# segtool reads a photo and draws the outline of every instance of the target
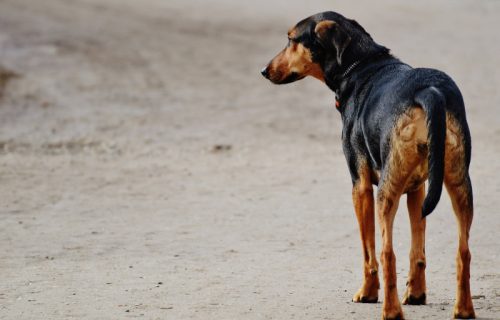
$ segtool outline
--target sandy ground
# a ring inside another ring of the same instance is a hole
[[[500,1],[375,1],[371,2],[291,1],[72,0],[0,0],[0,74],[0,88],[6,85],[0,103],[0,319],[379,319],[382,305],[355,304],[349,301],[362,282],[360,243],[350,195],[350,181],[340,144],[340,119],[333,107],[333,93],[313,79],[277,88],[260,77],[259,70],[285,43],[288,26],[313,13],[331,8],[357,20],[378,40],[411,65],[436,67],[452,75],[463,91],[473,138],[472,176],[475,189],[476,213],[471,235],[473,296],[477,314],[481,319],[500,319],[499,229],[500,118],[498,114],[500,77]],[[408,319],[450,319],[455,295],[456,226],[447,195],[428,219],[427,244],[428,306],[403,307]],[[409,236],[408,219],[403,200],[394,226],[399,290],[402,296],[408,270]]]

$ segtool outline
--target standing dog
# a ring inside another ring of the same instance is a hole
[[[375,205],[377,210],[383,241],[381,257],[384,279],[383,319],[403,319],[403,312],[398,297],[396,277],[396,264],[392,241],[393,223],[401,195],[407,193],[407,203],[411,224],[410,268],[406,290],[402,304],[426,304],[425,259],[425,217],[433,211],[440,198],[443,181],[450,196],[458,224],[459,241],[457,256],[457,292],[454,316],[461,319],[475,317],[469,284],[471,255],[467,244],[473,216],[473,203],[472,188],[468,172],[471,155],[471,142],[462,95],[451,78],[438,70],[411,67],[390,54],[388,49],[376,43],[358,23],[334,12],[323,12],[303,20],[288,31],[288,44],[262,71],[263,76],[276,84],[290,83],[311,75],[323,82],[337,95],[336,104],[343,121],[342,142],[353,184],[352,195],[360,230],[364,261],[364,282],[352,301],[366,303],[377,302],[379,289],[378,264],[375,253]],[[373,184],[378,186],[376,200],[373,195]],[[429,179],[429,191],[425,193],[425,182]]]

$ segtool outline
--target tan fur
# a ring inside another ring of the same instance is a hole
[[[445,180],[448,184],[457,185],[461,184],[465,178],[466,172],[464,155],[465,156],[464,146],[462,142],[462,135],[460,127],[456,120],[450,115],[448,114],[446,119],[447,127],[447,133],[445,143],[446,143],[445,170]]]
[[[410,270],[408,280],[408,287],[403,299],[403,303],[410,303],[412,298],[420,298],[426,291],[425,276],[425,220],[421,220],[421,210],[425,195],[424,183],[428,175],[428,163],[427,130],[424,111],[419,107],[414,107],[401,116],[396,123],[391,139],[391,148],[384,180],[378,191],[377,203],[379,222],[381,227],[383,242],[381,260],[384,272],[384,288],[385,292],[383,312],[384,319],[402,315],[401,307],[397,298],[395,263],[395,258],[392,247],[392,225],[400,196],[404,193],[408,194],[407,202],[409,211],[412,231],[412,243],[410,255]],[[448,113],[445,146],[445,171],[444,182],[451,199],[458,223],[459,239],[459,246],[457,254],[457,296],[454,313],[456,318],[474,318],[474,313],[469,285],[470,271],[470,252],[468,246],[469,231],[472,222],[473,212],[472,198],[465,159],[464,138],[458,122]],[[370,177],[378,177],[378,173],[372,172]]]
[[[364,265],[364,278],[363,285],[353,297],[354,302],[378,302],[379,281],[378,276],[378,264],[375,251],[375,231],[373,190],[370,170],[367,164],[364,163],[360,165],[360,179],[354,186],[352,192],[354,206],[358,222],[363,251]]]
[[[393,250],[392,239],[393,224],[399,201],[400,194],[393,194],[382,192],[381,193],[379,188],[379,194],[377,204],[378,217],[382,236],[382,247],[381,260],[383,269],[384,283],[383,319],[403,319],[403,314],[400,302],[399,301],[397,288],[396,265],[396,258]]]
[[[457,291],[454,312],[455,317],[464,319],[475,317],[470,288],[470,264],[471,256],[468,245],[469,233],[473,217],[473,206],[470,187],[468,180],[468,174],[466,170],[464,155],[463,135],[457,121],[451,116],[447,116],[447,129],[445,159],[445,173],[444,182],[451,199],[452,205],[455,213],[458,226],[458,235],[459,241],[456,259],[457,271]]]
[[[385,192],[398,194],[405,193],[419,189],[428,177],[428,163],[427,159],[428,155],[427,138],[428,131],[427,129],[424,111],[419,107],[414,107],[401,116],[395,126],[391,139],[391,148],[389,156],[388,173],[384,182]]]
[[[413,107],[400,117],[396,123],[391,138],[391,148],[388,160],[388,166],[385,173],[383,184],[379,186],[377,202],[379,222],[381,228],[383,241],[381,258],[384,274],[384,293],[383,318],[403,318],[403,314],[397,291],[396,262],[392,244],[392,235],[393,223],[401,195],[409,192],[408,207],[413,221],[412,228],[412,246],[415,266],[421,260],[426,259],[419,254],[423,250],[422,225],[417,223],[415,217],[417,210],[420,218],[423,184],[427,178],[428,172],[427,157],[428,153],[427,144],[427,130],[424,111],[419,107]],[[409,279],[415,283],[410,288],[411,295],[414,289],[420,293],[425,292],[425,279],[422,284],[422,276],[414,267]]]
[[[425,276],[426,261],[425,256],[425,237],[426,219],[422,219],[422,206],[425,196],[425,186],[423,183],[420,188],[407,194],[407,205],[410,217],[411,231],[410,267],[407,284],[407,289],[403,298],[403,304],[414,304],[419,301],[417,304],[425,304],[426,285]]]
[[[415,216],[417,209],[421,213],[421,199],[422,186],[427,177],[427,129],[425,119],[425,114],[420,107],[414,107],[400,117],[395,125],[391,139],[391,148],[388,160],[388,168],[382,185],[379,186],[377,201],[378,217],[383,239],[381,259],[384,277],[384,293],[383,318],[403,318],[403,314],[397,291],[396,264],[396,258],[393,251],[392,240],[393,221],[398,207],[400,197],[403,193],[412,192],[408,204],[410,212]],[[422,226],[418,224],[413,224],[414,230],[413,252],[415,265],[421,260],[426,259],[419,254],[423,246],[421,231]],[[421,281],[422,276],[413,270],[413,278],[417,278],[411,288],[421,292],[425,292],[425,281]],[[373,170],[369,176],[380,180],[380,174]]]
[[[312,56],[310,50],[300,43],[291,41],[290,45],[283,49],[269,64],[269,76],[272,81],[278,82],[285,79],[293,72],[297,73],[300,77],[312,76],[324,82],[324,76],[320,66],[312,61]],[[293,28],[289,33],[289,37],[293,39],[294,32]]]

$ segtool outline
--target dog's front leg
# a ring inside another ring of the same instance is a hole
[[[359,226],[361,242],[362,244],[364,264],[364,278],[363,285],[353,297],[353,302],[370,303],[376,303],[378,300],[379,281],[378,276],[378,264],[375,251],[375,221],[373,190],[369,174],[362,175],[354,184],[352,194],[354,206]]]
[[[392,239],[393,224],[399,201],[400,195],[390,191],[391,188],[384,188],[384,186],[380,186],[378,191],[377,202],[377,207],[379,222],[383,240],[381,258],[383,268],[384,282],[383,320],[396,319],[404,319],[401,305],[399,301],[397,289],[396,262],[396,258],[393,250]]]

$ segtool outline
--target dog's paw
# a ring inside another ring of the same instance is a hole
[[[366,294],[364,289],[362,288],[353,296],[352,301],[356,303],[377,303],[378,301],[378,296],[377,294],[373,295]]]
[[[455,306],[454,311],[454,318],[457,319],[474,319],[476,318],[475,313],[473,308],[469,310],[468,310]]]
[[[404,320],[404,316],[402,312],[403,311],[401,311],[394,314],[390,315],[384,313],[382,317],[383,320]]]
[[[365,281],[360,289],[356,293],[351,300],[356,303],[378,303],[378,292],[380,287],[376,273],[375,273],[371,279],[368,279],[371,281]]]
[[[425,292],[423,293],[419,296],[415,296],[411,294],[408,293],[408,290],[407,290],[402,300],[402,304],[405,305],[425,305],[426,303],[426,294]]]
[[[403,311],[400,304],[398,300],[396,300],[391,303],[387,303],[387,301],[384,301],[384,303],[382,317],[383,320],[404,320],[404,316]]]

